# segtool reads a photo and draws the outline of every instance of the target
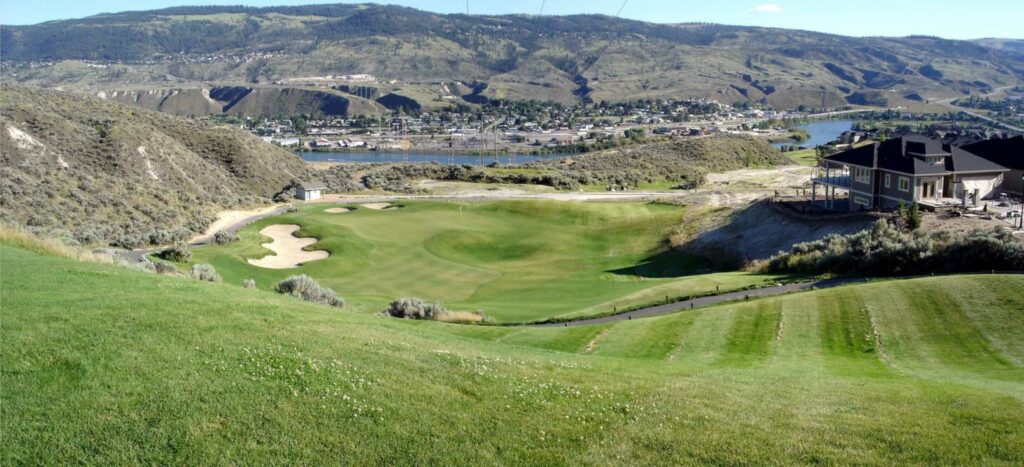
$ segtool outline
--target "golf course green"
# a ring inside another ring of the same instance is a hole
[[[377,313],[391,300],[408,297],[441,302],[453,310],[480,311],[497,322],[523,322],[561,317],[595,315],[675,297],[741,288],[774,280],[778,277],[735,272],[710,274],[706,260],[670,249],[670,235],[687,222],[687,208],[672,205],[635,203],[583,203],[547,201],[511,201],[465,202],[417,201],[381,211],[354,204],[302,206],[298,211],[258,221],[239,232],[239,242],[195,248],[192,263],[211,263],[228,283],[240,284],[244,279],[254,279],[258,287],[269,291],[274,284],[292,274],[307,274],[342,295],[354,309]],[[261,245],[271,241],[259,232],[270,225],[301,225],[296,235],[320,240],[305,249],[328,251],[331,256],[290,269],[264,269],[247,262],[273,253]]]

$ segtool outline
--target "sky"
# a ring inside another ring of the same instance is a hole
[[[469,0],[469,11],[473,14],[540,13],[556,15],[582,13],[616,14],[622,8],[621,17],[658,23],[703,22],[738,25],[752,25],[811,30],[853,36],[887,36],[928,35],[959,39],[992,37],[1024,39],[1024,0],[684,0]],[[232,5],[265,6],[328,3],[360,3],[334,0],[152,0],[0,0],[0,24],[30,24],[59,19],[78,18],[101,13],[153,9],[184,5]],[[412,0],[396,1],[378,0],[378,2],[407,6],[441,13],[465,13],[466,0]]]

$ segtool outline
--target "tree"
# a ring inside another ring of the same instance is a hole
[[[921,227],[922,221],[922,216],[919,205],[916,201],[911,207],[907,214],[906,223],[908,229],[912,231],[917,230]]]

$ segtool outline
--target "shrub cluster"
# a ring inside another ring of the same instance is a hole
[[[343,299],[337,296],[332,289],[321,286],[318,282],[306,275],[293,275],[279,282],[274,288],[277,292],[299,298],[308,301],[327,305],[335,307],[344,307],[345,303]]]
[[[187,277],[195,280],[211,282],[221,282],[222,280],[221,276],[217,273],[215,269],[212,265],[200,263],[194,265],[188,270]]]
[[[432,320],[440,317],[448,312],[440,303],[433,304],[427,303],[419,299],[411,298],[402,298],[391,302],[386,310],[382,311],[384,315],[397,318],[421,320]]]
[[[243,288],[248,289],[255,289],[256,287],[256,283],[254,279],[244,279],[242,283]]]
[[[192,252],[180,246],[176,246],[161,251],[157,255],[160,259],[180,263],[186,263],[190,261],[192,256]]]
[[[821,240],[794,245],[789,252],[781,253],[771,258],[760,267],[764,272],[777,273],[793,272],[810,273],[830,273],[840,275],[890,276],[897,275],[921,275],[933,273],[961,273],[997,270],[1004,271],[1024,271],[1024,244],[1014,239],[1011,232],[1004,229],[976,230],[966,234],[943,232],[926,233],[921,231],[903,232],[880,219],[872,228],[848,235],[831,235]]]
[[[224,231],[219,231],[214,234],[214,243],[218,245],[222,245],[238,241],[240,239],[237,235]]]

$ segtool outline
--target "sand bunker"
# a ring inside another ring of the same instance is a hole
[[[257,260],[249,259],[249,264],[268,269],[286,269],[295,268],[303,264],[313,261],[321,260],[329,257],[329,253],[325,251],[306,251],[302,248],[318,242],[316,238],[297,238],[293,234],[301,228],[297,225],[273,225],[262,229],[260,233],[273,239],[272,243],[261,244],[275,253],[275,255],[269,255]]]
[[[325,210],[325,212],[333,214],[338,214],[351,212],[351,209],[347,208],[330,208]]]
[[[390,210],[399,209],[401,206],[396,206],[389,203],[368,203],[360,205],[366,209],[378,210]]]

